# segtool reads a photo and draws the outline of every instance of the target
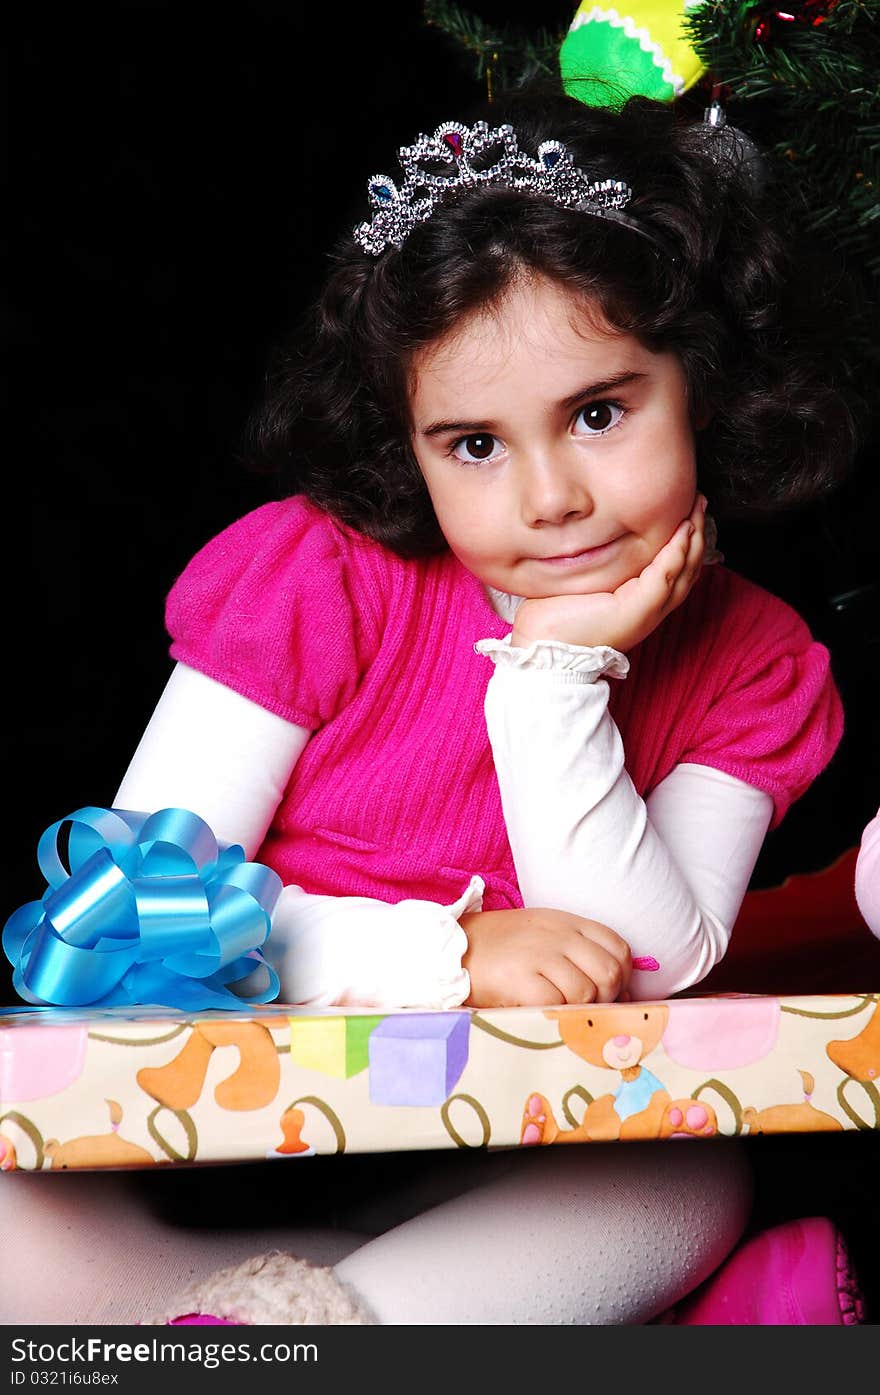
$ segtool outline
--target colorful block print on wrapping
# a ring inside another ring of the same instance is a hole
[[[419,1014],[389,1017],[372,1033],[369,1046],[370,1064],[370,1099],[375,1104],[414,1106],[428,1106],[444,1103],[462,1074],[468,1058],[469,1014],[452,1012],[447,1014]]]
[[[381,1016],[332,1017],[325,1016],[290,1020],[291,1058],[296,1064],[344,1079],[366,1070],[369,1063],[369,1041],[371,1033],[385,1019]]]
[[[880,1128],[880,1010],[876,993],[786,999],[738,996],[580,1007],[376,1013],[267,1005],[234,1013],[183,1013],[161,1008],[17,1011],[0,1014],[0,1170],[124,1168],[273,1158],[282,1165],[317,1154],[620,1141],[640,1138],[710,1140],[725,1136]]]

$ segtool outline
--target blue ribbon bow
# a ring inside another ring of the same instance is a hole
[[[49,885],[41,900],[22,905],[5,923],[2,946],[14,969],[15,992],[34,1005],[105,1006],[155,1004],[193,1011],[216,1008],[229,1009],[271,1001],[280,991],[279,979],[258,948],[266,941],[282,884],[276,872],[261,864],[247,862],[242,847],[219,843],[204,820],[187,810],[172,808],[149,814],[123,810],[85,807],[48,827],[38,845],[38,863]],[[225,986],[259,970],[268,987],[239,997]],[[68,873],[58,849],[59,834],[69,824]]]

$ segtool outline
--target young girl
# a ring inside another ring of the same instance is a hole
[[[275,369],[252,436],[260,456],[292,468],[293,495],[251,512],[205,546],[174,585],[166,612],[176,667],[114,802],[127,809],[185,806],[283,876],[269,947],[289,1003],[439,1008],[663,998],[699,982],[723,955],[763,839],[834,754],[843,720],[826,653],[788,606],[717,564],[707,548],[707,498],[713,513],[779,508],[815,496],[842,475],[854,448],[853,420],[820,334],[834,308],[806,302],[792,246],[724,134],[679,124],[668,108],[637,99],[615,114],[556,97],[526,98],[487,125],[450,123],[399,152],[405,174],[370,179],[370,215],[341,243],[308,331]],[[78,1277],[63,1297],[19,1289],[31,1321],[131,1320],[183,1311],[169,1302],[180,1280],[274,1243],[329,1262],[350,1250],[333,1271],[272,1270],[279,1318],[315,1321],[628,1323],[648,1321],[703,1281],[734,1247],[749,1217],[749,1174],[737,1145],[722,1140],[707,1148],[547,1149],[438,1161],[435,1176],[389,1201],[368,1242],[340,1233],[322,1248],[280,1216],[269,1236],[186,1234],[129,1206],[130,1181],[65,1176],[53,1246],[83,1246],[87,1227],[126,1225],[125,1264]],[[15,1221],[32,1235],[47,1179],[18,1176]]]

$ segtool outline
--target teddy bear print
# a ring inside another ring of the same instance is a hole
[[[693,1100],[672,1100],[663,1083],[642,1062],[659,1043],[668,1022],[667,1005],[620,1005],[612,1008],[548,1010],[545,1015],[558,1021],[561,1038],[571,1050],[592,1065],[619,1073],[620,1082],[615,1092],[600,1096],[589,1104],[580,1125],[567,1131],[559,1128],[546,1097],[536,1093],[527,1097],[520,1136],[522,1145],[531,1146],[551,1143],[682,1137],[710,1137],[717,1134],[717,1121],[712,1107]]]
[[[122,1109],[116,1100],[106,1100],[110,1112],[111,1132],[104,1134],[78,1137],[62,1143],[55,1139],[48,1140],[45,1145],[45,1154],[51,1161],[52,1169],[120,1168],[134,1166],[155,1165],[155,1159],[142,1147],[120,1137],[117,1131],[122,1119]]]
[[[865,1084],[876,1082],[880,1077],[880,1004],[878,1004],[863,1030],[854,1038],[830,1041],[826,1049],[829,1059],[850,1077]]]
[[[811,1099],[815,1086],[814,1076],[802,1069],[800,1073],[805,1098],[802,1103],[776,1105],[758,1111],[750,1106],[743,1110],[743,1124],[747,1126],[750,1134],[762,1134],[796,1132],[841,1131],[843,1126],[837,1119],[819,1110],[812,1104]]]

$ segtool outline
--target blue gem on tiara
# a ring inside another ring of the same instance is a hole
[[[459,191],[488,185],[528,191],[564,207],[631,222],[618,212],[628,204],[632,192],[623,181],[609,179],[594,181],[575,164],[570,151],[560,141],[548,140],[539,145],[536,159],[520,149],[514,129],[507,123],[491,130],[485,121],[477,121],[472,128],[454,121],[441,124],[430,137],[421,133],[413,145],[399,148],[398,157],[405,176],[399,186],[387,175],[372,175],[368,182],[368,195],[373,214],[371,221],[359,224],[352,232],[364,251],[377,256],[389,246],[401,247],[415,226],[429,218],[439,204]]]

